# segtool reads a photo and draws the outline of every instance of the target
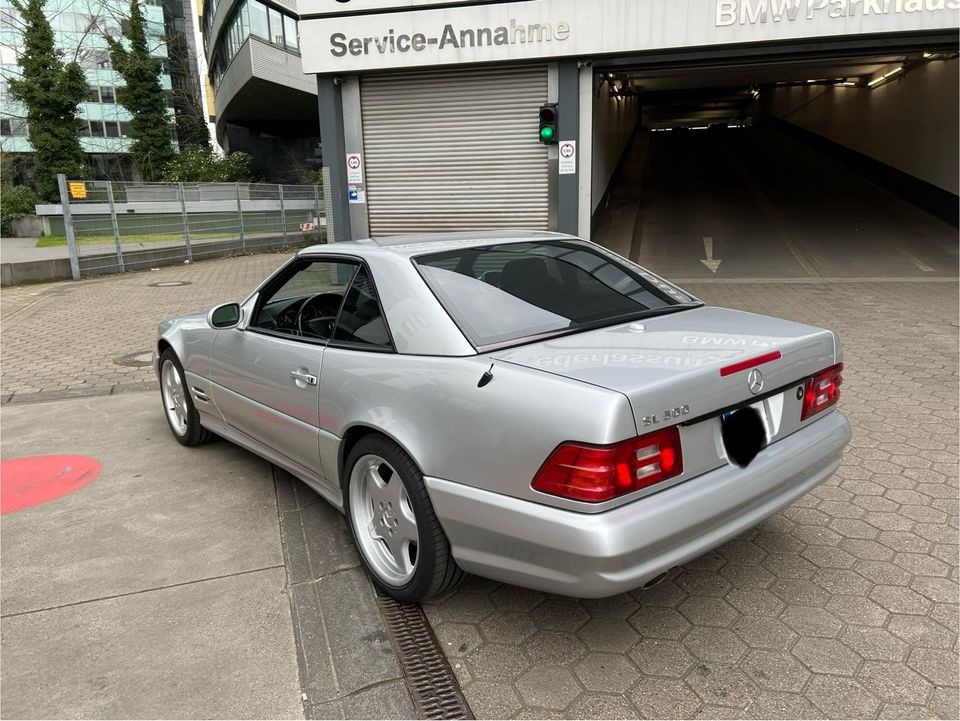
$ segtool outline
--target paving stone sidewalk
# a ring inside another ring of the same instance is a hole
[[[461,589],[426,606],[426,611],[477,716],[527,718],[958,718],[958,487],[957,284],[690,284],[685,287],[709,302],[832,327],[842,335],[846,364],[841,405],[853,423],[854,437],[837,476],[758,527],[674,572],[658,587],[597,601],[567,599],[474,579]]]
[[[645,717],[792,718],[841,717],[958,718],[958,342],[956,282],[690,284],[688,288],[708,302],[834,327],[844,342],[846,368],[842,404],[854,427],[854,438],[836,477],[760,526],[676,571],[657,588],[601,601],[575,601],[475,579],[425,608],[478,717]],[[150,350],[158,319],[240,297],[279,263],[283,256],[253,256],[92,281],[0,290],[3,401],[16,403],[45,398],[50,393],[107,393],[151,386],[150,369],[118,366],[113,359]],[[193,285],[155,288],[151,283],[186,280]]]
[[[155,343],[157,323],[166,318],[225,302],[240,300],[286,258],[289,254],[267,254],[196,263],[91,280],[18,286],[0,289],[0,402],[27,402],[40,399],[103,394],[153,386],[156,382],[148,365],[123,365],[123,359],[137,364],[136,355],[149,352]],[[156,285],[184,281],[190,285]]]

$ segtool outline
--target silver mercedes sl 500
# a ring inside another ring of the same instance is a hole
[[[565,235],[538,231],[392,237],[302,249],[243,301],[160,323],[156,360],[166,418],[178,442],[196,446],[215,434],[243,446],[296,476],[345,514],[364,564],[379,587],[401,601],[418,601],[449,588],[468,573],[564,595],[597,598],[656,583],[670,570],[750,528],[831,477],[850,438],[850,425],[836,407],[842,378],[841,347],[833,331],[705,304],[666,280],[595,244]]]

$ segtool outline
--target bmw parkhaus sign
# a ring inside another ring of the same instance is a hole
[[[450,64],[538,60],[663,49],[935,30],[956,30],[960,24],[960,0],[589,0],[528,0],[509,2],[451,0],[298,0],[303,71],[309,73],[337,73]]]

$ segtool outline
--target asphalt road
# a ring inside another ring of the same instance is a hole
[[[958,250],[956,229],[919,209],[790,136],[769,128],[753,130],[697,131],[641,134],[626,162],[619,180],[610,188],[610,213],[601,223],[597,236],[606,244],[672,279],[788,278],[957,277]]]

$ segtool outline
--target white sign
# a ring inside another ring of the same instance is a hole
[[[576,174],[576,141],[570,141],[561,141],[559,144],[559,174]]]
[[[359,0],[345,4],[344,16],[327,14],[330,6],[324,2],[322,16],[314,5],[320,0],[299,0],[302,69],[308,73],[354,72],[377,69],[562,57],[580,57],[608,53],[630,53],[649,50],[929,30],[954,30],[960,27],[960,0],[590,0],[537,0],[436,6],[411,0],[407,7],[384,0],[386,9],[364,14]]]
[[[363,184],[363,175],[362,158],[360,154],[346,154],[347,182],[350,184]]]

